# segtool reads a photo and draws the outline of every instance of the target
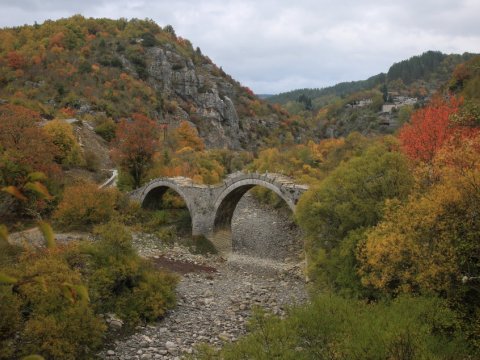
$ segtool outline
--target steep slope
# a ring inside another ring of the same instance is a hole
[[[26,26],[0,30],[0,101],[22,105],[40,112],[44,118],[63,117],[75,117],[98,124],[109,118],[117,121],[121,118],[128,118],[134,113],[142,113],[172,128],[178,125],[180,121],[186,120],[195,126],[209,147],[225,147],[235,149],[252,149],[262,146],[288,115],[259,99],[248,89],[242,86],[226,74],[187,40],[177,36],[171,26],[160,27],[152,21],[134,19],[130,20],[88,19],[78,15],[73,17],[56,21],[46,21],[43,25]]]

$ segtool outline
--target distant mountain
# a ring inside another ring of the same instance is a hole
[[[344,97],[360,91],[370,90],[383,85],[390,87],[396,91],[409,92],[419,91],[425,95],[435,92],[442,84],[448,80],[456,66],[472,58],[476,54],[464,53],[463,55],[453,54],[449,55],[436,51],[427,51],[421,55],[412,57],[407,60],[401,61],[392,65],[386,74],[382,73],[375,75],[365,80],[348,82],[343,82],[330,87],[307,89],[299,89],[282,93],[269,97],[268,102],[273,103],[286,104],[290,101],[298,101],[301,95],[307,96],[314,104],[316,99],[331,96]],[[326,104],[321,101],[317,101],[321,107]]]
[[[258,98],[259,97],[261,99],[267,99],[273,96],[276,96],[273,94],[256,94]]]

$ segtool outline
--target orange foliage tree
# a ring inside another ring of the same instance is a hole
[[[12,51],[7,54],[7,60],[8,66],[15,70],[16,70],[20,69],[25,66],[26,61],[23,55],[19,53],[16,51]]]
[[[445,143],[452,139],[455,134],[459,134],[463,137],[469,137],[476,132],[470,128],[457,126],[450,121],[452,116],[458,111],[462,101],[452,96],[449,100],[445,100],[438,98],[434,99],[428,106],[415,112],[412,116],[411,123],[405,125],[400,129],[399,136],[403,152],[412,159],[418,160],[426,162],[431,162],[434,156]]]
[[[145,173],[152,164],[154,154],[159,149],[159,127],[157,123],[142,114],[132,114],[133,121],[129,121],[123,120],[118,126],[116,132],[116,138],[112,154],[114,159],[122,169],[128,172],[132,177],[134,187],[139,187]]]
[[[197,151],[201,151],[205,149],[205,146],[203,141],[198,135],[197,131],[185,121],[182,121],[179,127],[175,131],[173,135],[174,139],[177,144],[177,148],[180,150],[184,148],[190,148]]]
[[[8,104],[0,106],[0,154],[3,155],[0,164],[0,171],[7,166],[8,162],[17,164],[17,167],[24,167],[27,172],[36,171],[41,171],[48,175],[52,175],[58,172],[59,168],[54,162],[54,158],[57,153],[57,149],[50,139],[40,127],[35,123],[40,120],[39,114],[33,111],[20,106]],[[12,179],[16,176],[14,172],[6,172],[5,176],[9,177],[7,183],[15,185],[18,184],[18,179]]]
[[[40,118],[37,113],[22,107],[8,104],[0,107],[0,189],[5,186],[3,194],[0,194],[0,215],[4,216],[22,212],[28,215],[35,215],[47,205],[45,201],[50,196],[42,196],[49,193],[36,179],[32,179],[32,176],[37,177],[36,172],[43,172],[51,179],[55,179],[61,170],[54,161],[57,149],[50,139],[36,123]],[[13,191],[17,190],[36,193],[40,193],[41,197],[35,196],[26,198]],[[6,195],[5,191],[13,196]]]

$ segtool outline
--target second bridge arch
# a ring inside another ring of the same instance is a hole
[[[256,179],[244,179],[229,186],[219,194],[214,205],[214,214],[212,232],[209,238],[220,252],[225,253],[231,253],[235,247],[234,241],[239,239],[234,239],[234,234],[232,225],[232,220],[239,204],[244,198],[242,210],[250,210],[251,213],[261,204],[253,198],[249,199],[247,206],[245,195],[255,187],[260,187],[272,191],[285,203],[292,213],[295,211],[295,204],[293,200],[285,195],[278,186],[267,181]],[[251,218],[250,222],[254,221],[255,224],[244,223],[236,224],[241,231],[250,233],[249,225],[253,228],[262,223],[261,218],[266,216],[265,212],[259,219]],[[261,244],[253,243],[258,240],[260,242],[266,240],[261,237],[261,231],[252,231],[250,232],[260,239],[251,239],[254,241],[249,245],[253,245],[251,250],[255,250],[252,248]],[[248,209],[244,209],[245,206],[254,208]]]

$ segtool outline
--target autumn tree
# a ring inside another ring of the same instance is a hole
[[[448,141],[459,128],[455,127],[450,121],[450,117],[458,111],[460,105],[460,101],[454,97],[448,100],[443,100],[439,98],[434,99],[428,106],[415,112],[412,116],[411,123],[405,125],[401,128],[398,136],[402,145],[402,149],[407,156],[413,159],[428,162],[432,160],[436,153],[446,141]]]
[[[141,114],[134,114],[131,121],[123,120],[118,126],[116,132],[116,137],[112,154],[114,159],[122,169],[126,171],[132,178],[134,187],[139,187],[145,173],[152,164],[154,154],[159,148],[159,126],[152,120]]]
[[[23,107],[8,104],[0,106],[0,188],[7,186],[24,189],[27,184],[32,183],[30,174],[37,172],[43,172],[50,179],[55,179],[61,170],[54,161],[57,149],[37,123],[40,119],[39,114]],[[0,196],[0,213],[35,212],[45,206],[42,200],[29,197],[29,201],[22,201],[17,197],[10,197],[3,192]]]
[[[45,131],[57,148],[58,152],[55,159],[58,163],[66,166],[73,165],[78,165],[81,163],[82,159],[80,147],[73,132],[72,126],[66,122],[61,120],[52,120],[43,127]]]
[[[50,140],[43,130],[37,124],[40,119],[39,114],[23,107],[14,105],[7,104],[0,106],[0,152],[3,160],[0,166],[0,171],[13,162],[18,167],[24,167],[27,172],[37,171],[41,171],[50,177],[58,172],[58,166],[55,165],[53,160],[57,153],[57,148]],[[7,183],[15,185],[18,179],[14,179],[16,176],[14,170],[11,173],[3,172],[3,179]]]
[[[176,142],[177,150],[180,150],[187,147],[193,150],[197,151],[201,151],[205,149],[205,145],[203,141],[199,136],[197,131],[186,121],[182,121],[177,129],[174,130],[173,135],[174,141]]]
[[[477,304],[480,293],[478,283],[467,281],[471,278],[476,279],[480,278],[480,245],[478,240],[480,232],[480,222],[478,218],[478,210],[480,202],[480,135],[474,138],[453,142],[439,151],[433,160],[430,172],[436,173],[437,181],[426,190],[421,188],[410,196],[407,202],[401,203],[394,201],[389,203],[384,220],[368,233],[366,241],[359,254],[362,278],[365,285],[373,286],[387,293],[416,292],[433,292],[454,299],[461,299],[459,303]]]
[[[395,143],[390,137],[383,142],[378,142],[372,145],[360,155],[342,163],[334,170],[318,185],[311,188],[299,201],[296,212],[298,221],[307,236],[307,248],[310,264],[309,273],[318,286],[327,285],[335,290],[359,288],[359,280],[356,276],[357,262],[355,258],[355,250],[358,243],[362,241],[365,229],[375,225],[383,216],[384,203],[388,199],[405,198],[411,190],[413,182],[406,160],[402,154],[395,150]]]
[[[81,230],[87,228],[93,225],[107,222],[116,214],[115,205],[118,195],[114,189],[99,189],[97,184],[91,183],[85,183],[67,187],[64,192],[63,198],[54,214],[54,218],[57,224],[64,229],[72,230],[70,229]]]
[[[24,67],[26,63],[26,61],[23,55],[16,51],[12,51],[7,54],[7,62],[9,66],[10,67],[15,70],[16,70],[20,69]]]

